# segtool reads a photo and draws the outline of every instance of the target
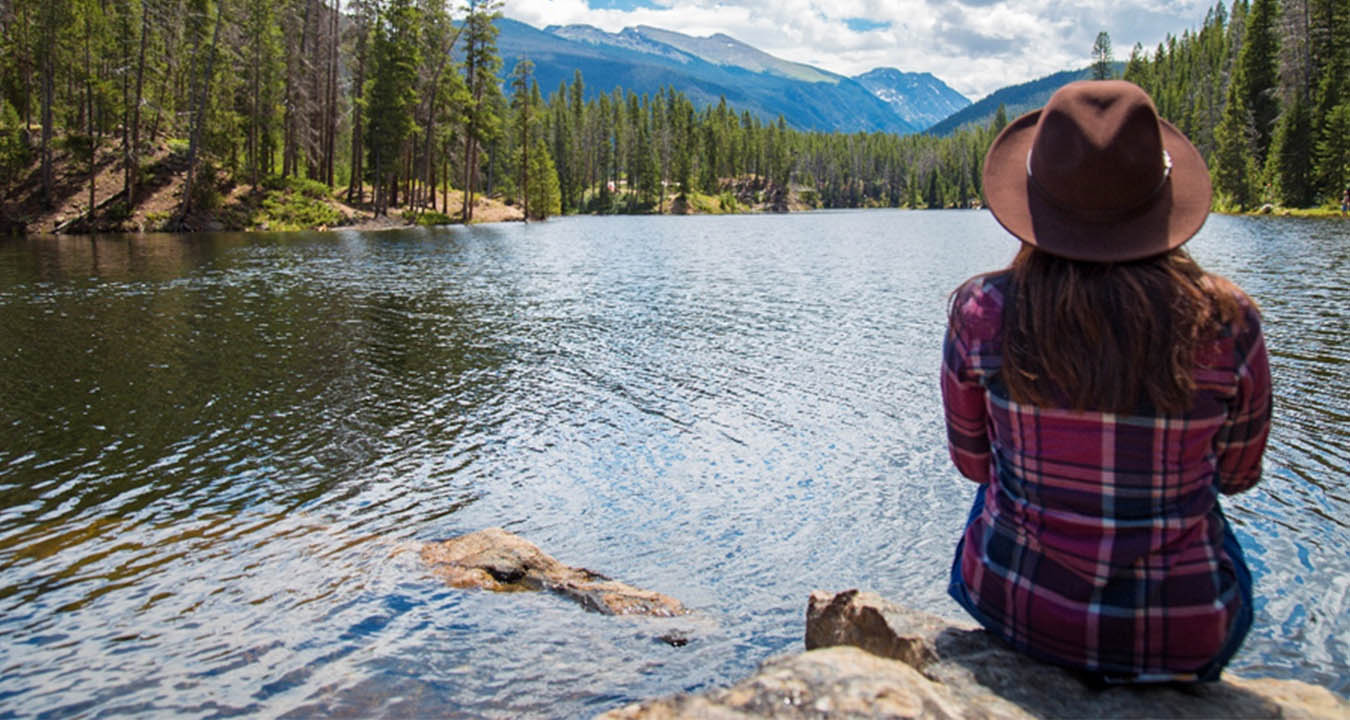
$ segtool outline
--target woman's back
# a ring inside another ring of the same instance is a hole
[[[1123,81],[1074,82],[1057,91],[1044,107],[1007,125],[987,151],[982,178],[987,204],[998,221],[1023,244],[1009,270],[974,279],[954,292],[941,379],[952,459],[964,475],[981,483],[954,558],[949,593],[985,626],[1028,654],[1122,680],[1213,680],[1239,647],[1251,624],[1251,582],[1240,547],[1218,504],[1219,494],[1242,491],[1258,481],[1270,415],[1269,372],[1258,312],[1239,289],[1199,268],[1181,248],[1208,217],[1212,190],[1203,157],[1178,129],[1161,119],[1143,89]]]
[[[942,381],[953,461],[968,478],[989,483],[982,512],[967,526],[961,570],[967,592],[990,626],[1012,641],[1064,663],[1118,674],[1169,674],[1197,668],[1218,653],[1240,603],[1234,567],[1222,550],[1224,525],[1216,502],[1218,493],[1241,491],[1257,480],[1269,413],[1266,359],[1257,310],[1247,303],[1240,318],[1196,350],[1192,402],[1182,414],[1152,413],[1146,398],[1137,403],[1147,415],[1022,404],[1011,399],[1006,383],[1004,334],[1013,274],[1007,272],[974,279],[955,293]],[[1093,352],[1079,346],[1063,352]]]

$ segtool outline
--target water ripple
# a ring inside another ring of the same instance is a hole
[[[0,338],[0,443],[0,711],[33,715],[578,716],[641,698],[725,684],[772,655],[800,648],[803,599],[812,588],[868,587],[942,615],[960,616],[943,591],[950,553],[972,491],[948,463],[935,381],[947,293],[963,278],[1006,262],[1015,248],[986,214],[877,212],[711,218],[579,218],[512,226],[407,232],[0,240]],[[1350,693],[1350,529],[1345,467],[1350,466],[1350,392],[1336,379],[1350,362],[1350,313],[1343,281],[1350,255],[1345,223],[1214,217],[1191,246],[1202,263],[1232,277],[1262,303],[1275,380],[1277,417],[1261,487],[1227,504],[1258,578],[1257,627],[1233,666],[1239,672],[1303,678]],[[494,596],[448,589],[425,574],[410,547],[494,524],[521,533],[562,559],[677,596],[707,619],[684,649],[663,645],[651,621],[594,617],[551,595]]]

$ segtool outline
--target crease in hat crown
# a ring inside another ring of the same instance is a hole
[[[1008,125],[990,147],[984,169],[986,202],[998,221],[1015,236],[1046,251],[1074,259],[1107,262],[1137,259],[1176,248],[1199,230],[1208,212],[1212,189],[1203,158],[1179,130],[1158,116],[1154,103],[1140,87],[1124,81],[1086,81],[1068,84],[1055,93],[1044,108],[1024,115]]]
[[[1089,82],[1071,84],[1055,94],[1042,112],[1028,155],[1029,176],[1033,179],[1032,188],[1043,193],[1054,205],[1090,220],[1099,212],[1108,220],[1146,203],[1165,176],[1162,158],[1163,146],[1156,110],[1145,92],[1130,84]]]

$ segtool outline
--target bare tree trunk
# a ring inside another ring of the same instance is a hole
[[[93,125],[94,120],[93,81],[91,55],[92,33],[89,18],[85,17],[85,42],[84,46],[86,106],[85,126],[89,151],[89,164],[88,173],[89,195],[87,218],[91,231],[95,215],[96,177],[96,161],[97,143],[95,142]]]
[[[180,35],[183,22],[177,22],[178,18],[172,18],[166,23],[172,34],[165,39],[166,71],[161,85],[155,117],[152,123],[149,136],[152,144],[158,136],[161,117],[169,95],[170,91],[178,75],[178,58],[175,52],[180,50]],[[180,17],[183,11],[181,0],[177,4]]]
[[[129,208],[134,206],[139,178],[140,136],[140,120],[147,41],[150,27],[149,16],[146,6],[147,0],[143,0],[141,8],[142,19],[136,78],[136,86],[131,121],[131,162],[132,166],[129,170],[129,182],[127,190],[127,199]]]
[[[292,61],[287,63],[287,80],[285,94],[285,101],[283,163],[282,177],[287,177],[293,173],[298,174],[299,127],[300,119],[305,113],[308,103],[305,97],[304,84],[300,76],[307,60],[306,51],[312,4],[312,0],[305,0],[305,10],[301,21],[299,46],[297,51],[291,54]]]
[[[26,3],[22,9],[20,25],[22,33],[21,46],[26,49],[24,54],[20,61],[20,72],[23,78],[24,90],[23,98],[24,106],[23,110],[25,126],[25,141],[28,142],[28,135],[32,129],[32,58],[27,49],[31,47],[29,35],[31,26],[28,15],[28,7]]]
[[[205,109],[210,87],[217,45],[223,20],[224,2],[218,2],[216,20],[212,38],[199,86],[189,144],[188,164],[179,214],[180,218],[185,218],[192,211],[192,197],[197,158],[200,147],[200,137],[205,118]]]
[[[465,164],[465,182],[463,193],[462,222],[467,225],[471,222],[472,218],[474,171],[474,143],[472,137],[472,121],[466,133],[464,160]]]
[[[41,177],[43,205],[49,208],[53,205],[52,191],[53,181],[51,140],[52,136],[52,106],[54,90],[53,86],[55,39],[54,21],[48,16],[43,24],[43,35],[44,41],[42,79],[43,90],[42,99]],[[44,8],[44,13],[51,13],[55,10],[49,4]]]

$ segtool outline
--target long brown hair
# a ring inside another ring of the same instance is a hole
[[[1242,322],[1241,291],[1227,279],[1205,272],[1184,250],[1178,249],[1146,259],[1122,263],[1081,262],[1054,256],[1025,244],[1010,266],[1011,280],[1003,314],[1002,379],[1014,402],[1050,407],[1068,404],[1069,408],[1126,414],[1137,410],[1145,400],[1156,412],[1180,414],[1191,407],[1197,351],[1229,325]]]

